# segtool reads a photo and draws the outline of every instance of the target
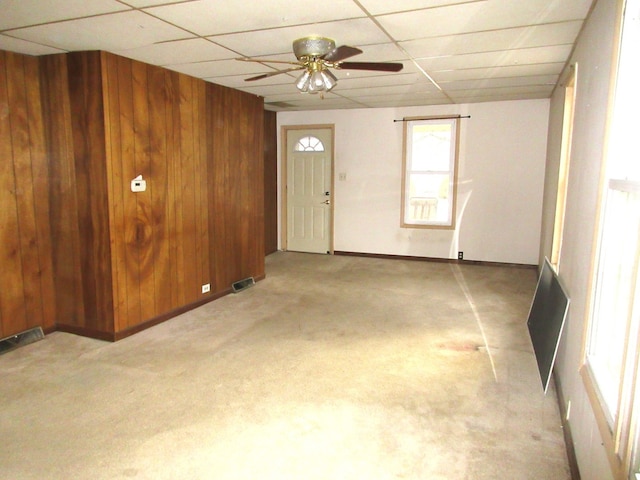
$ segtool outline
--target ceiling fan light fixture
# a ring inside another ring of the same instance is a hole
[[[292,65],[288,68],[246,78],[245,81],[252,81],[259,80],[276,75],[302,70],[301,74],[295,81],[296,88],[302,93],[321,94],[331,91],[337,84],[338,79],[329,69],[346,69],[391,72],[397,72],[403,69],[403,63],[365,62],[345,62],[345,60],[359,54],[364,53],[359,48],[343,45],[336,48],[335,41],[329,38],[317,36],[310,36],[297,39],[293,43],[293,48],[297,61],[271,60],[245,57],[236,59],[239,60],[266,63],[271,62]]]

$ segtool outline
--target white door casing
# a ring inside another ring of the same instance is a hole
[[[332,234],[333,140],[333,128],[329,127],[285,128],[286,150],[286,246],[287,250],[311,253],[332,253]]]

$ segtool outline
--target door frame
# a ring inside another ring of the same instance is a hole
[[[335,196],[335,124],[313,124],[309,125],[282,125],[280,142],[282,155],[281,160],[281,240],[282,250],[286,251],[288,248],[288,201],[287,197],[288,185],[288,180],[287,176],[288,168],[288,158],[287,137],[290,131],[318,129],[330,130],[331,140],[331,176],[330,180],[331,196],[329,230],[329,254],[334,254],[334,218]]]

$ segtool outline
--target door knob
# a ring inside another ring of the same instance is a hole
[[[323,202],[321,203],[328,205],[330,204],[330,200],[328,199]]]

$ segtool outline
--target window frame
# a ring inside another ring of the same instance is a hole
[[[576,85],[576,80],[578,69],[578,65],[576,62],[572,67],[564,89],[565,94],[561,143],[560,162],[558,172],[558,183],[555,212],[550,263],[554,269],[558,272],[560,263],[560,256],[564,231],[564,226],[566,210],[566,202],[568,187],[568,181],[571,158],[571,150],[575,109]]]
[[[401,207],[401,228],[407,228],[452,230],[456,228],[456,212],[458,177],[459,149],[460,137],[460,115],[452,116],[408,117],[403,118],[403,151],[402,174]],[[446,222],[438,221],[431,221],[411,222],[407,221],[407,214],[409,195],[409,176],[418,170],[409,170],[410,164],[409,153],[413,150],[409,144],[413,125],[446,123],[452,126],[451,144],[452,159],[450,155],[449,169],[440,171],[427,171],[434,174],[441,173],[448,173],[450,178],[449,185],[449,191],[451,198],[449,209],[450,216]]]
[[[624,323],[624,336],[620,375],[617,384],[609,387],[617,389],[615,410],[610,412],[610,406],[606,399],[607,393],[601,390],[607,386],[598,381],[598,367],[591,361],[592,337],[597,322],[607,320],[596,318],[596,308],[600,300],[599,289],[601,280],[600,259],[607,253],[602,247],[604,232],[603,226],[606,221],[606,207],[607,201],[603,198],[600,220],[598,240],[591,279],[591,291],[583,354],[583,364],[580,371],[603,441],[615,478],[622,480],[628,478],[628,472],[635,460],[633,450],[638,434],[638,409],[636,404],[640,399],[638,391],[640,387],[638,380],[640,351],[640,324],[639,320],[640,298],[637,291],[640,287],[639,270],[639,258],[629,259],[633,262],[631,279],[628,292],[631,296]],[[640,191],[640,181],[632,182],[615,178],[608,178],[603,196],[631,190]]]

